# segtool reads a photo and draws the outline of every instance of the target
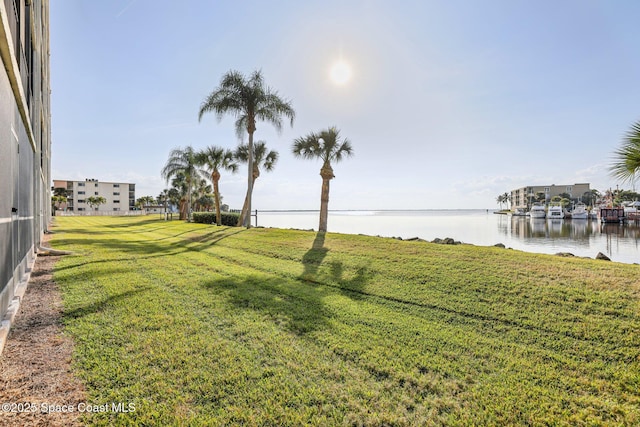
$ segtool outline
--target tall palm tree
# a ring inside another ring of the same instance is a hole
[[[183,149],[177,147],[170,152],[167,162],[160,173],[167,182],[170,178],[174,178],[181,174],[183,175],[184,181],[187,188],[187,220],[190,220],[192,201],[192,189],[194,182],[197,177],[197,171],[196,154],[191,146],[188,146]]]
[[[336,127],[331,127],[318,133],[311,133],[304,137],[295,139],[293,143],[292,152],[297,157],[307,159],[320,159],[324,162],[319,173],[322,178],[321,205],[320,211],[319,232],[327,232],[328,208],[330,180],[334,178],[331,162],[340,162],[343,158],[348,157],[353,155],[353,150],[350,142],[345,138],[340,138],[339,131]]]
[[[201,104],[199,112],[199,120],[201,120],[204,113],[211,112],[215,113],[219,122],[227,113],[235,116],[236,120],[235,124],[237,136],[241,138],[246,130],[248,137],[248,167],[247,208],[250,212],[253,187],[252,173],[253,169],[253,138],[257,121],[265,121],[272,124],[278,132],[282,130],[282,117],[288,117],[292,126],[296,114],[289,101],[280,97],[278,93],[265,85],[261,71],[255,71],[247,78],[238,71],[232,70],[222,76],[220,84]],[[245,226],[250,227],[250,216],[247,214]]]
[[[253,147],[253,156],[249,156],[251,152],[247,144],[240,145],[236,150],[234,154],[235,159],[246,164],[250,158],[254,159],[252,167],[253,172],[251,176],[251,184],[252,188],[256,180],[260,175],[260,170],[261,168],[268,172],[272,171],[274,168],[279,156],[278,152],[273,150],[268,150],[264,141],[257,141]],[[246,196],[239,220],[238,225],[242,225],[246,223],[246,219],[250,224],[250,204],[249,195]]]
[[[631,129],[627,133],[624,138],[621,147],[614,152],[614,162],[610,169],[611,174],[616,178],[626,181],[630,181],[635,190],[635,179],[636,175],[640,170],[640,120],[632,125]]]
[[[233,174],[238,170],[238,165],[234,158],[233,151],[215,146],[209,146],[197,154],[197,162],[202,167],[201,172],[209,178],[213,184],[214,188],[216,216],[216,222],[219,227],[221,224],[221,215],[220,202],[219,181],[221,176],[220,169],[231,171]]]

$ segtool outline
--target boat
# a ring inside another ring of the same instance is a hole
[[[561,205],[551,205],[548,210],[547,217],[547,218],[552,219],[563,219],[564,217],[564,213]]]
[[[640,203],[639,201],[635,201],[631,203],[624,207],[625,212],[625,216],[628,220],[632,221],[636,221],[640,220],[640,212],[638,208],[639,206],[640,208]]]
[[[600,207],[598,213],[598,220],[602,223],[617,223],[624,222],[626,218],[625,211],[623,207]]]
[[[589,213],[588,215],[587,207],[584,203],[580,202],[579,202],[574,205],[574,207],[571,212],[571,218],[574,219],[588,219]]]
[[[640,221],[640,211],[636,210],[638,209],[631,209],[625,210],[625,216],[628,220],[635,221]]]
[[[546,217],[546,213],[545,208],[542,204],[538,203],[534,203],[531,207],[530,212],[529,210],[530,218],[535,219],[544,218]]]
[[[508,213],[512,216],[527,216],[527,215],[526,211],[522,208],[515,208],[512,212]]]

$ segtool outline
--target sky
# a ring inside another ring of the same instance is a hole
[[[320,161],[295,159],[290,150],[294,139],[335,125],[352,144],[355,156],[333,165],[335,177],[331,182],[329,209],[498,209],[497,195],[528,185],[567,185],[586,182],[600,191],[616,187],[630,189],[632,184],[614,181],[609,172],[614,152],[633,123],[640,120],[640,2],[633,0],[377,0],[270,0],[266,1],[198,0],[51,0],[52,179],[135,182],[137,196],[157,196],[167,185],[160,172],[173,148],[219,146],[234,149],[241,142],[235,134],[233,115],[219,121],[210,113],[197,120],[201,102],[218,87],[223,74],[234,69],[246,75],[261,69],[267,85],[291,103],[297,114],[292,128],[287,123],[279,134],[269,123],[259,123],[254,137],[281,154],[274,171],[262,173],[254,188],[253,209],[319,209],[321,188]],[[223,172],[220,185],[223,202],[240,209],[246,192],[247,170],[244,164],[236,174]],[[348,66],[351,78],[340,84],[331,78],[331,68],[340,61]]]

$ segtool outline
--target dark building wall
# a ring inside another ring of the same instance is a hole
[[[50,218],[50,154],[49,57],[48,0],[0,0],[2,17],[0,21],[0,252],[0,319],[12,302],[16,288],[25,275],[29,265],[35,258],[35,254]]]

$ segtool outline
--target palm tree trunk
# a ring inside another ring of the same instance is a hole
[[[250,212],[251,208],[251,200],[253,188],[253,166],[254,160],[253,156],[254,152],[253,143],[253,137],[254,129],[255,125],[250,125],[248,143],[248,186],[246,198],[245,202],[246,206],[246,211]],[[251,228],[250,219],[250,215],[245,215],[244,221],[243,223],[247,228]],[[243,213],[245,210],[243,207]]]
[[[238,226],[244,226],[246,225],[245,221],[247,217],[247,212],[248,198],[248,193],[245,197],[245,199],[238,222]]]
[[[249,225],[246,227],[249,228],[250,226],[250,221],[251,217],[250,212],[248,208],[250,205],[250,197],[249,193],[247,193],[239,219],[238,224],[238,226],[241,226],[246,225],[246,219],[248,218]],[[255,174],[254,174],[252,178],[252,183],[251,188],[252,186],[252,189],[256,179],[257,178]]]
[[[215,199],[216,219],[216,223],[219,227],[221,224],[221,219],[220,200],[219,187],[218,183],[219,179],[215,179],[217,180],[214,180],[214,191]]]
[[[187,209],[187,221],[188,223],[191,219],[191,212],[192,198],[191,185],[191,181],[187,180],[188,189],[187,194],[188,192]]]
[[[330,180],[334,177],[332,168],[329,163],[325,163],[321,169],[320,174],[323,180],[322,184],[321,199],[320,214],[319,227],[318,232],[327,232],[328,212],[328,208],[330,185]]]
[[[179,203],[180,205],[179,210],[180,208],[180,220],[186,220],[187,218],[188,204],[186,200],[182,199]]]
[[[221,176],[217,168],[211,175],[211,179],[213,183],[214,187],[215,204],[216,212],[216,222],[217,226],[221,226],[221,218],[220,201],[219,184],[219,180]]]

